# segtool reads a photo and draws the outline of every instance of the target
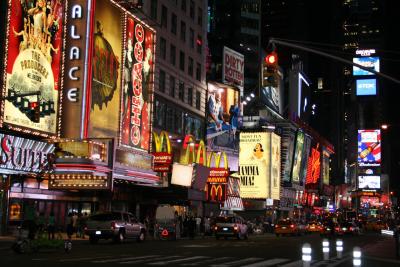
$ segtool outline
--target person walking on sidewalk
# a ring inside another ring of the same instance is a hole
[[[48,237],[49,241],[51,239],[55,239],[55,219],[54,212],[52,211],[49,216],[48,219],[47,232],[48,230]]]

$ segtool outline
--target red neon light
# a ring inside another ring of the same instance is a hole
[[[320,160],[319,143],[318,143],[316,147],[317,148],[312,148],[310,157],[309,158],[307,171],[306,184],[313,184],[317,183],[317,182],[320,177]]]

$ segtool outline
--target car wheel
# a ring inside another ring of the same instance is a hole
[[[97,244],[99,239],[97,237],[93,236],[89,236],[89,242],[92,244]]]
[[[120,230],[118,234],[114,239],[115,244],[116,243],[120,243],[124,242],[125,238],[125,232],[122,230]]]
[[[145,232],[143,231],[141,231],[137,239],[138,242],[144,242],[145,240]]]

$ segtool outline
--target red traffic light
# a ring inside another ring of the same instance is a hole
[[[277,59],[277,54],[274,52],[273,52],[265,57],[265,62],[266,60],[267,65],[276,65],[277,63],[278,57]]]

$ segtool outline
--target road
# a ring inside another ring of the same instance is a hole
[[[344,251],[341,258],[337,257],[335,244],[336,238],[330,239],[330,251],[329,260],[323,260],[322,245],[323,238],[316,234],[296,237],[276,237],[272,234],[256,235],[250,236],[248,240],[224,239],[220,240],[210,237],[187,240],[170,241],[148,240],[143,243],[139,243],[132,241],[121,244],[114,244],[109,241],[102,241],[94,246],[87,241],[74,241],[71,253],[67,254],[62,251],[41,251],[37,253],[18,255],[5,247],[0,247],[1,266],[38,266],[43,267],[50,266],[54,267],[69,266],[169,266],[194,266],[229,267],[242,266],[253,267],[270,266],[293,267],[302,266],[301,257],[301,248],[304,243],[310,243],[312,250],[312,256],[311,267],[322,266],[352,266],[352,253],[353,247],[358,246],[362,251],[362,266],[367,267],[386,266],[384,267],[400,266],[400,261],[394,259],[394,254],[387,258],[388,253],[394,253],[394,239],[371,233],[358,236],[346,236],[342,238]]]

